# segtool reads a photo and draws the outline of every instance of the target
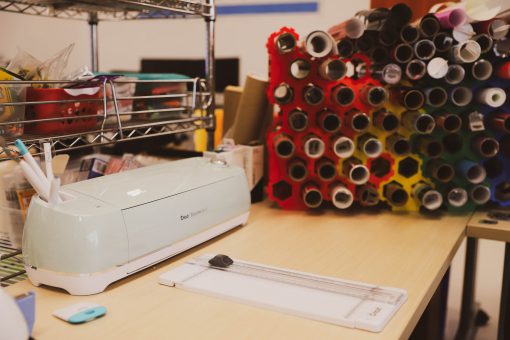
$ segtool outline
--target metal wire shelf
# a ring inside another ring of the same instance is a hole
[[[100,21],[109,20],[125,20],[173,18],[193,16],[206,18],[210,18],[214,17],[214,7],[208,1],[202,0],[105,0],[101,1],[97,0],[47,0],[43,1],[33,0],[14,0],[6,1],[2,0],[0,3],[0,11],[68,19],[83,20],[90,21],[90,14],[98,15],[95,19]]]
[[[173,80],[153,80],[109,79],[105,78],[100,81],[0,81],[0,88],[17,89],[27,95],[27,100],[8,101],[0,102],[0,111],[22,107],[25,118],[0,122],[0,129],[13,127],[24,132],[21,136],[4,136],[8,145],[12,145],[17,137],[22,139],[30,151],[35,155],[42,154],[42,142],[50,142],[55,153],[131,140],[193,131],[199,129],[211,129],[215,120],[207,113],[212,101],[206,80],[198,78]],[[55,85],[64,85],[69,89],[61,91],[80,91],[80,88],[96,89],[97,95],[80,95],[74,98],[56,99],[52,97],[48,100],[34,99],[29,100],[28,91],[45,91],[30,86]],[[155,95],[145,88],[139,92],[138,86],[163,86],[163,93],[156,91]],[[45,126],[58,131],[49,132],[33,131],[33,126],[40,127]],[[77,125],[87,120],[87,130],[79,126],[80,131],[73,131]],[[35,114],[39,107],[45,111],[44,119]],[[3,148],[0,152],[0,159],[6,158]],[[122,95],[117,91],[123,86]],[[69,90],[70,84],[74,88]]]
[[[15,283],[23,280],[27,277],[25,272],[22,258],[21,251],[14,248],[9,239],[8,235],[0,233],[0,286],[3,287],[11,285]]]

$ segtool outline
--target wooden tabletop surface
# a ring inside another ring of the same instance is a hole
[[[206,339],[395,339],[408,337],[419,319],[443,276],[464,237],[469,216],[443,216],[439,218],[426,218],[417,214],[365,213],[345,213],[331,210],[319,213],[282,211],[268,202],[252,205],[250,220],[248,224],[180,255],[111,285],[103,294],[82,297],[72,296],[58,289],[32,286],[27,280],[6,288],[13,296],[31,290],[36,292],[36,322],[33,335],[36,340],[53,339]],[[227,254],[234,258],[323,275],[404,289],[408,290],[409,298],[381,333],[350,329],[202,295],[158,284],[158,276],[192,257],[208,252]],[[83,301],[95,302],[105,306],[109,312],[104,317],[83,325],[70,325],[52,316],[52,311]]]

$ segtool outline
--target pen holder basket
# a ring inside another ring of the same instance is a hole
[[[102,104],[102,93],[99,87],[92,87],[88,88],[73,89],[53,88],[28,88],[26,97],[28,102],[45,102],[49,101],[50,103],[33,104],[27,105],[25,114],[27,120],[44,120],[39,122],[29,123],[25,125],[25,132],[44,135],[82,132],[94,129],[99,116],[94,118],[90,116],[97,116]],[[52,118],[61,118],[51,121],[45,121]],[[81,116],[85,118],[76,118]]]
[[[2,229],[1,231],[8,235],[12,248],[21,249],[24,224],[24,216],[22,210],[18,209],[11,208],[3,206],[0,206],[0,221],[2,224]]]

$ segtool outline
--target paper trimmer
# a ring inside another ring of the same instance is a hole
[[[240,302],[303,317],[347,327],[377,332],[381,331],[400,307],[407,299],[407,292],[402,289],[384,287],[301,272],[232,259],[225,255],[204,254],[160,276],[159,281],[162,284]]]

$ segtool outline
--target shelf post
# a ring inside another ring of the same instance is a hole
[[[98,16],[97,12],[89,12],[89,18],[88,23],[90,27],[91,59],[91,70],[94,72],[98,72],[99,67],[98,60],[98,23]]]
[[[215,58],[215,27],[216,15],[215,0],[208,0],[208,4],[210,5],[210,15],[205,17],[206,25],[206,35],[207,33],[206,42],[207,46],[206,47],[207,51],[205,67],[206,67],[205,73],[208,81],[208,87],[210,92],[211,100],[209,107],[207,109],[207,117],[212,118],[212,126],[207,129],[207,149],[211,152],[214,148],[214,133],[216,128],[215,113],[215,64],[214,66]]]

